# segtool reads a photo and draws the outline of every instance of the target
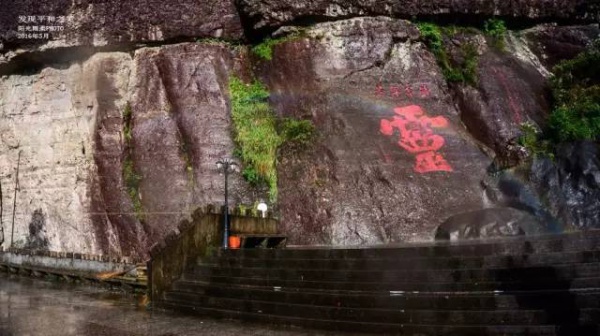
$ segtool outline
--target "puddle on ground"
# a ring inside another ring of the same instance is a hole
[[[142,294],[128,294],[91,286],[49,281],[12,276],[0,272],[0,336],[124,336],[163,336],[214,335],[218,336],[261,335],[276,336],[340,335],[329,333],[298,329],[282,329],[259,325],[200,317],[195,317],[169,312],[146,309]]]

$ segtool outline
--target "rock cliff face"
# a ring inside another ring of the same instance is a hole
[[[11,222],[16,169],[20,165],[14,235],[16,244],[25,243],[32,214],[39,209],[45,218],[44,228],[51,248],[61,250],[99,252],[131,255],[144,254],[149,246],[160,239],[199,204],[216,203],[223,192],[222,180],[213,166],[216,159],[233,151],[227,101],[227,78],[235,66],[234,52],[221,45],[181,44],[159,48],[140,49],[133,55],[125,53],[98,53],[81,64],[71,64],[63,69],[45,68],[38,74],[5,76],[0,82],[0,107],[2,111],[1,163],[5,228]],[[233,203],[251,202],[240,178],[233,177]]]
[[[124,54],[98,54],[85,63],[68,65],[61,69],[47,67],[38,74],[26,75],[11,75],[0,80],[0,108],[2,112],[1,134],[2,144],[1,157],[4,215],[3,224],[10,234],[10,229],[17,164],[19,167],[19,186],[14,232],[14,241],[24,243],[28,233],[28,225],[34,212],[39,209],[46,219],[44,228],[51,247],[62,250],[98,250],[97,237],[92,229],[88,206],[90,201],[88,182],[94,176],[92,140],[95,128],[95,112],[96,102],[95,81],[102,63],[109,62],[121,64],[130,56]],[[125,90],[127,83],[121,81],[121,86],[116,87],[114,91]],[[109,239],[115,234],[111,229],[102,234]],[[8,243],[11,235],[6,236]]]
[[[180,0],[167,2],[152,0],[129,1],[83,0],[79,1],[62,0],[46,1],[22,0],[7,0],[2,3],[4,9],[0,15],[0,35],[11,47],[32,45],[43,48],[44,43],[34,43],[37,39],[18,39],[19,26],[48,25],[64,27],[57,32],[49,31],[54,37],[46,47],[67,46],[96,46],[126,44],[131,42],[164,41],[179,38],[213,37],[239,40],[242,36],[242,29],[238,13],[232,1],[223,0],[206,2],[202,1]],[[55,17],[48,21],[48,16]]]
[[[200,38],[220,38],[230,40],[239,40],[244,36],[239,14],[230,0],[206,1],[181,0],[169,2],[150,0],[122,1],[88,0],[82,1],[60,0],[45,1],[21,0],[3,0],[2,7],[11,9],[0,12],[0,41],[3,41],[4,51],[0,56],[0,72],[22,71],[34,67],[41,67],[50,62],[66,62],[87,57],[100,49],[107,51],[129,51],[138,48],[140,43],[151,43],[160,44],[194,40]]]
[[[367,244],[424,238],[441,221],[460,209],[477,209],[483,206],[478,184],[491,161],[465,132],[445,81],[437,68],[435,59],[418,40],[418,30],[410,22],[383,18],[359,18],[331,23],[319,24],[309,31],[309,37],[285,44],[276,49],[273,61],[264,65],[264,75],[274,96],[273,103],[282,116],[311,117],[321,135],[313,151],[298,155],[284,153],[279,168],[281,191],[282,222],[286,232],[293,232],[301,243]],[[418,136],[427,132],[434,134],[430,141]],[[417,134],[411,134],[411,127],[416,128]]]
[[[540,231],[598,227],[598,183],[593,182],[598,169],[597,144],[589,143],[581,154],[573,147],[565,147],[554,163],[536,159],[529,171],[509,170],[490,176],[497,166],[517,164],[523,160],[523,151],[516,143],[523,122],[544,126],[551,104],[547,84],[552,64],[573,57],[600,34],[597,25],[562,26],[546,24],[534,27],[538,21],[584,23],[598,17],[591,1],[516,1],[493,5],[494,1],[334,2],[239,1],[192,2],[183,0],[166,5],[155,1],[46,1],[37,9],[32,1],[15,2],[11,10],[0,15],[0,181],[2,188],[4,247],[10,245],[15,187],[17,192],[13,240],[16,245],[58,250],[143,256],[198,205],[221,202],[224,179],[214,167],[216,159],[234,155],[233,131],[228,85],[230,76],[259,79],[270,89],[269,101],[278,117],[311,120],[318,132],[313,144],[304,150],[287,145],[278,150],[279,198],[275,206],[292,243],[346,245],[431,240],[439,225],[464,213],[476,213],[483,208],[513,207],[503,213],[540,220]],[[460,62],[467,45],[477,61],[473,71],[478,80],[471,84],[450,82],[415,24],[401,18],[419,17],[445,21],[445,15],[461,13],[474,19],[498,15],[520,21],[529,29],[509,33],[504,51],[494,47],[490,38],[475,30],[463,30],[443,40],[450,60]],[[40,14],[65,17],[65,31],[50,40],[19,40],[19,15]],[[293,31],[303,32],[274,45],[270,61],[252,54],[248,47],[198,39],[213,37],[243,41],[281,27],[277,34]],[[233,204],[249,204],[268,195],[234,174],[229,188]]]
[[[256,28],[267,27],[275,27],[287,24],[313,20],[317,18],[325,20],[344,18],[355,16],[391,16],[409,19],[420,16],[464,16],[465,18],[498,16],[527,21],[553,21],[558,20],[588,22],[597,22],[599,17],[599,8],[597,2],[590,0],[519,0],[515,1],[433,0],[334,0],[315,0],[307,1],[281,0],[240,0],[241,6]]]

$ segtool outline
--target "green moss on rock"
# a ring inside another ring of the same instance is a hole
[[[277,173],[276,166],[278,149],[284,144],[293,144],[304,147],[311,142],[315,133],[314,127],[310,121],[290,119],[286,119],[279,124],[268,102],[269,93],[266,87],[260,82],[244,83],[239,78],[232,76],[229,81],[229,85],[234,131],[234,138],[236,146],[235,155],[241,159],[243,166],[242,175],[249,183],[256,186],[263,184],[268,185],[270,198],[273,203],[277,198]]]
[[[451,83],[461,83],[469,85],[477,85],[477,80],[478,54],[475,46],[471,43],[467,42],[461,46],[459,61],[454,61],[449,57],[449,52],[446,48],[445,41],[449,36],[455,36],[458,34],[472,34],[474,29],[452,26],[446,29],[431,23],[420,23],[418,26],[422,39],[435,56],[438,63],[446,80]]]

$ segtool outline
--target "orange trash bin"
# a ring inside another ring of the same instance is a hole
[[[236,236],[230,236],[229,239],[229,248],[232,249],[239,249],[241,244],[241,240],[240,237]]]

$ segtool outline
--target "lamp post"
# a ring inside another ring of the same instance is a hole
[[[219,160],[218,160],[216,164],[218,169],[223,171],[225,176],[225,193],[224,200],[225,204],[224,211],[224,225],[223,244],[223,248],[227,249],[228,247],[229,230],[228,211],[228,175],[230,172],[234,172],[239,170],[239,166],[231,159],[224,158]]]

